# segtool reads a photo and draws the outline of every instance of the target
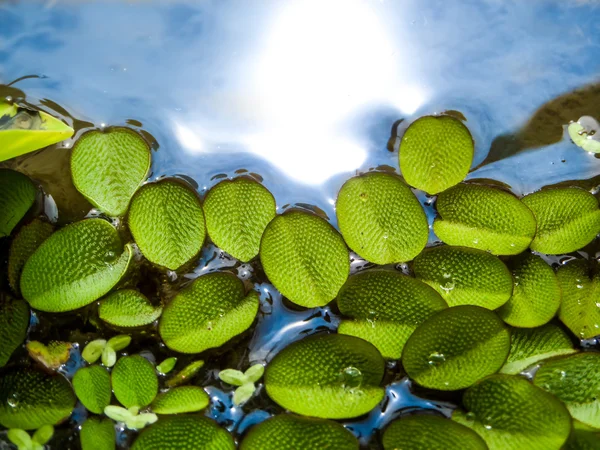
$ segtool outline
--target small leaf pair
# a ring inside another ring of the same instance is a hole
[[[256,390],[255,384],[262,376],[264,372],[264,366],[260,364],[257,364],[252,366],[244,372],[233,369],[226,369],[219,372],[219,378],[226,383],[234,386],[238,386],[234,393],[233,400],[234,405],[238,406],[248,401],[253,395]]]
[[[110,405],[105,407],[104,412],[108,417],[116,421],[125,423],[127,429],[136,430],[143,428],[147,425],[154,423],[158,420],[157,414],[149,413],[139,413],[139,408],[135,406],[128,408],[121,407],[121,406]]]
[[[7,437],[13,444],[17,446],[18,450],[43,450],[44,446],[52,437],[54,433],[54,427],[51,425],[45,425],[36,430],[33,436],[30,436],[24,429],[12,429],[8,430]]]
[[[82,353],[82,358],[90,364],[95,363],[100,357],[102,360],[102,364],[108,367],[112,367],[116,363],[117,357],[116,352],[122,350],[128,346],[131,341],[131,337],[126,335],[118,335],[107,341],[103,339],[99,339],[92,341],[88,344],[87,344]]]

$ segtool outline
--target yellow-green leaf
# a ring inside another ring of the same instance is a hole
[[[100,301],[98,311],[100,319],[113,326],[126,328],[146,326],[150,324],[159,318],[162,312],[162,306],[155,306],[141,293],[132,289],[122,289],[112,293]]]
[[[158,392],[158,379],[153,365],[147,360],[138,354],[133,356],[126,356],[119,359],[113,369],[111,375],[111,380],[114,394],[118,401],[127,408],[134,407],[142,408],[149,405],[154,399]]]
[[[10,235],[14,228],[25,215],[34,203],[37,193],[37,188],[28,177],[16,171],[0,168],[0,238]]]
[[[0,294],[0,367],[3,367],[9,360],[13,352],[22,344],[26,337],[30,319],[30,312],[27,303],[22,300],[13,299],[8,296],[4,296]]]
[[[201,387],[195,386],[181,386],[158,394],[152,403],[150,407],[153,412],[157,414],[176,414],[194,412],[199,411],[207,407],[210,402],[209,396]]]
[[[110,375],[104,367],[97,365],[80,368],[75,374],[72,382],[75,393],[84,406],[90,411],[97,414],[102,414],[105,407],[109,405],[112,396]]]

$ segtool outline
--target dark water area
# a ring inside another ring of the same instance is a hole
[[[541,1],[495,0],[419,1],[353,0],[69,1],[0,1],[0,97],[19,98],[65,120],[77,130],[74,139],[6,163],[39,181],[47,195],[43,209],[54,222],[65,223],[89,215],[91,207],[71,185],[68,160],[73,141],[87,129],[122,124],[143,132],[154,148],[151,180],[166,176],[182,176],[204,193],[223,178],[248,173],[258,174],[276,199],[279,213],[291,205],[313,208],[336,224],[334,205],[339,187],[352,175],[375,168],[398,170],[398,137],[412,120],[422,115],[453,111],[464,119],[475,140],[475,157],[469,179],[494,179],[520,196],[553,184],[576,181],[591,190],[600,184],[600,160],[571,143],[564,126],[583,115],[600,116],[600,2],[589,0]],[[239,437],[248,427],[282,410],[262,392],[242,409],[232,406],[231,388],[218,380],[217,370],[267,361],[289,343],[308,334],[336,329],[339,317],[333,306],[302,311],[290,306],[264,278],[259,263],[242,264],[210,245],[205,248],[197,265],[184,275],[163,274],[166,296],[197,275],[216,270],[228,270],[253,283],[261,295],[261,312],[256,326],[237,341],[213,354],[181,358],[177,367],[200,357],[208,363],[193,383],[205,386],[213,401],[207,413]],[[423,408],[449,414],[454,399],[428,397],[428,392],[416,392],[397,365],[388,365],[386,400],[366,417],[344,423],[366,446],[377,448],[371,436],[399,414]],[[31,338],[64,339],[80,342],[103,333],[117,333],[93,327],[93,307],[72,318],[34,317]],[[158,362],[170,355],[151,329],[136,334],[130,352],[145,351]],[[79,448],[75,428],[85,419],[85,409],[79,408],[70,423],[58,428],[50,448]],[[82,364],[77,349],[65,370],[69,377]],[[435,213],[431,199],[417,191],[431,221]],[[122,449],[132,440],[130,431],[119,434]],[[366,265],[356,258],[353,271]],[[54,320],[64,327],[49,331]]]

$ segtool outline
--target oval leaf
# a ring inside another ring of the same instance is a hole
[[[541,366],[535,375],[534,384],[554,395],[565,403],[572,417],[589,426],[600,429],[600,353],[594,352],[585,352],[578,354],[560,357],[543,362]]]
[[[36,370],[21,368],[16,368],[4,373],[0,377],[0,424],[7,428],[19,428],[27,430],[37,429],[44,425],[55,425],[69,417],[75,405],[76,399],[69,383],[62,375],[51,375]]]
[[[593,276],[589,275],[591,271],[586,260],[573,260],[560,267],[557,272],[557,277],[562,293],[562,300],[559,312],[559,319],[580,339],[590,339],[600,334],[600,272],[596,272]]]
[[[209,396],[201,387],[195,386],[184,386],[171,389],[165,392],[158,394],[151,405],[152,411],[157,414],[174,414],[196,412],[206,408],[210,402]]]
[[[128,217],[129,226],[132,234],[141,251],[147,259],[153,263],[171,270],[176,270],[188,262],[200,252],[206,235],[204,216],[198,195],[181,182],[171,179],[145,185],[137,192],[132,201]]]
[[[364,259],[379,264],[385,264],[410,261],[423,250],[428,241],[429,229],[426,215],[420,203],[410,189],[398,176],[386,173],[368,173],[364,175],[352,178],[345,183],[339,192],[336,204],[336,212],[340,230],[349,247]]]
[[[212,188],[205,197],[203,206],[206,219],[207,232],[211,239],[217,246],[241,261],[247,262],[258,255],[262,235],[267,225],[276,215],[276,204],[273,196],[262,184],[247,178],[238,178],[234,180],[224,180]]]
[[[75,373],[72,382],[75,393],[83,405],[90,411],[96,414],[103,414],[104,408],[110,404],[111,397],[112,393],[111,388],[111,380],[108,371],[103,367],[96,365],[82,368]]]
[[[166,387],[175,387],[184,384],[192,379],[201,369],[205,364],[203,360],[199,360],[193,362],[189,364],[183,369],[179,372],[174,375],[165,382]]]
[[[560,327],[553,324],[547,324],[540,327],[530,329],[526,328],[510,328],[511,340],[511,348],[507,361],[500,371],[501,373],[514,374],[518,374],[541,360],[555,356],[568,354],[576,352],[570,338]]]
[[[159,373],[164,375],[172,371],[175,366],[177,362],[177,358],[175,357],[170,357],[166,359],[156,367],[156,369]]]
[[[419,384],[428,388],[443,390],[456,390],[468,387],[486,376],[497,372],[505,362],[510,349],[510,334],[500,319],[492,311],[476,306],[458,306],[443,310],[428,319],[418,326],[406,343],[402,355],[402,363],[407,374]]]
[[[458,120],[450,116],[427,116],[419,118],[408,127],[401,141],[399,152],[400,169],[407,183],[430,194],[436,194],[449,188],[464,180],[471,166],[474,150],[474,144],[469,130]]]
[[[132,196],[147,176],[151,161],[151,155],[149,146],[141,136],[131,129],[120,127],[85,132],[77,141],[73,147],[71,158],[71,172],[74,185],[95,207],[111,216],[123,216],[126,212]]]
[[[450,449],[473,450],[487,450],[487,445],[479,435],[468,428],[450,420],[439,416],[421,414],[399,418],[393,422],[386,428],[382,439],[384,450],[393,450],[397,449],[410,450],[443,450]]]
[[[519,450],[523,449],[540,450],[560,449],[567,439],[571,429],[571,419],[565,406],[556,398],[533,385],[523,377],[503,374],[497,374],[484,379],[467,390],[463,396],[463,404],[467,413],[457,409],[451,418],[474,430],[485,440],[490,450]]]
[[[28,304],[22,300],[16,300],[0,294],[0,367],[4,366],[8,361],[13,352],[22,344],[26,337],[30,319],[30,312]]]
[[[361,339],[350,336],[338,335],[319,335],[305,338],[286,347],[268,364],[265,375],[265,385],[267,394],[279,405],[295,413],[323,418],[341,419],[356,417],[369,412],[383,399],[384,389],[380,387],[384,372],[384,361],[377,349],[371,344]]]
[[[276,288],[291,301],[303,307],[312,307],[323,306],[333,300],[349,275],[350,266],[348,250],[341,235],[325,220],[313,214],[297,211],[290,211],[273,219],[267,227],[261,241],[260,257],[265,273]]]
[[[213,273],[199,277],[192,283],[176,295],[174,299],[166,306],[159,323],[159,332],[166,345],[173,350],[184,353],[198,353],[210,348],[217,348],[237,335],[247,330],[253,322],[259,308],[259,297],[257,291],[252,291],[246,296],[243,283],[234,275],[227,273]]]
[[[122,289],[114,292],[110,294],[99,303],[98,313],[101,320],[113,326],[126,328],[146,326],[150,324],[159,318],[162,312],[162,307],[153,305],[144,295],[137,291],[132,289]]]
[[[37,188],[27,176],[13,170],[0,168],[0,238],[10,235],[14,228],[25,215],[34,203],[37,195]]]
[[[531,254],[526,254],[513,261],[509,265],[512,270],[514,285],[513,296],[498,311],[499,316],[508,324],[518,327],[535,327],[543,325],[552,319],[560,306],[561,298],[561,292],[556,275],[552,269],[541,257]]]
[[[484,251],[462,247],[441,246],[426,250],[415,259],[413,269],[416,277],[431,286],[445,299],[449,306],[468,305],[475,305],[494,310],[508,301],[513,291],[513,280],[509,270],[499,258]]]
[[[240,450],[289,450],[312,449],[359,450],[358,440],[346,429],[339,423],[329,420],[304,417],[288,414],[281,414],[273,417],[251,428],[249,432],[244,438],[240,445]]]
[[[126,356],[119,359],[113,369],[111,376],[112,385],[115,396],[120,403],[127,408],[136,407],[142,408],[150,404],[156,396],[158,391],[158,379],[153,365],[147,360],[138,354],[133,356]]]
[[[55,233],[42,244],[26,263],[21,278],[21,289],[23,296],[34,309],[50,312],[62,312],[78,309],[96,300],[111,290],[127,272],[133,254],[130,246],[126,245],[124,250],[118,233],[110,223],[101,219],[88,219],[67,226]]]
[[[148,450],[172,448],[177,449],[203,449],[226,450],[235,450],[236,446],[232,437],[225,429],[209,418],[198,415],[187,415],[183,416],[174,416],[162,418],[153,425],[142,431],[130,449],[135,450]]]
[[[600,231],[600,212],[597,199],[587,191],[575,187],[569,188],[543,190],[526,196],[522,200],[534,213],[538,226],[536,235],[531,245],[532,250],[548,254],[559,254],[572,252],[580,249],[592,241]]]
[[[82,450],[114,450],[116,447],[116,435],[113,421],[107,418],[89,417],[82,425],[80,433],[80,441]]]
[[[433,225],[433,230],[440,239],[448,245],[469,247],[491,252],[496,255],[513,255],[521,253],[528,248],[533,239],[536,232],[536,220],[530,209],[515,196],[507,192],[491,187],[473,184],[460,184],[439,194],[436,204],[437,211],[441,217],[436,219]]]
[[[338,329],[338,333],[356,336],[371,342],[380,351],[384,358],[399,359],[405,343],[418,325],[433,314],[447,307],[446,303],[436,291],[424,283],[394,271],[386,270],[367,270],[351,276],[339,292],[337,302],[340,312],[353,320],[342,319]]]

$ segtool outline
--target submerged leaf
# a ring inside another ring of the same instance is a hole
[[[200,370],[205,364],[203,360],[199,360],[191,363],[179,372],[174,375],[164,383],[168,387],[175,387],[190,381]]]
[[[33,204],[37,195],[37,188],[28,177],[18,172],[8,169],[0,168],[0,238],[10,235],[14,228],[26,214]]]
[[[13,299],[8,296],[4,297],[0,295],[0,367],[4,366],[9,360],[13,352],[22,344],[26,337],[30,319],[30,312],[28,304],[22,300]]]

